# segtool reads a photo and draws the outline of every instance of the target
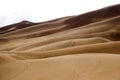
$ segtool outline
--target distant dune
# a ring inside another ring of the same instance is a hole
[[[35,23],[28,21],[24,21],[17,23],[5,26],[1,28],[0,29],[0,80],[120,80],[120,25],[120,4],[116,5],[114,5],[79,15],[74,16],[70,16],[39,23]]]

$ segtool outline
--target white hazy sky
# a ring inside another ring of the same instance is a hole
[[[120,0],[0,0],[0,27],[2,27],[2,26],[18,22],[24,20],[32,21],[35,22],[39,22],[46,21],[48,20],[57,18],[65,16],[76,15],[84,13],[90,11],[98,9],[104,7],[116,4],[119,4],[120,2]]]

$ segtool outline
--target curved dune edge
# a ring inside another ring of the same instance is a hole
[[[49,21],[39,23],[35,23],[27,21],[24,21],[10,25],[0,28],[0,80],[120,80],[120,4],[116,5],[114,5],[79,15],[70,16],[57,19]]]
[[[119,54],[120,52],[120,48],[119,44],[120,46],[120,41],[115,41],[117,42],[109,42],[105,43],[91,44],[81,46],[73,47],[62,49],[55,50],[49,51],[34,52],[31,52],[27,51],[29,52],[25,51],[1,51],[0,53],[4,54],[8,54],[12,56],[15,56],[13,55],[18,56],[19,56],[29,59],[37,59],[50,57],[59,56],[73,54],[88,53],[108,53]]]

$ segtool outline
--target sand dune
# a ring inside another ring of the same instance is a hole
[[[0,80],[120,80],[120,25],[120,5],[118,4],[119,5],[114,5],[79,15],[64,17],[44,22],[36,23],[31,22],[29,21],[24,21],[6,26],[0,28]]]
[[[57,42],[46,45],[40,46],[41,47],[37,47],[27,50],[28,51],[45,51],[58,49],[72,47],[76,46],[85,45],[92,44],[106,42],[110,40],[100,38],[98,37],[94,38],[86,39],[74,39],[62,41]]]
[[[45,36],[45,39],[44,37],[42,38],[40,37],[36,39],[37,38],[30,40],[29,41],[27,44],[28,39],[26,42],[24,38],[24,41],[25,45],[24,43],[22,47],[22,43],[20,47],[16,47],[20,49],[18,50],[24,50],[29,49],[40,46],[51,43],[65,40],[80,38],[96,37],[102,37],[107,38],[113,40],[118,39],[119,41],[119,36],[117,39],[117,34],[118,36],[120,35],[118,31],[116,30],[119,30],[119,23],[120,19],[119,21],[120,18],[118,17],[116,18],[112,18],[112,21],[111,19],[106,21],[106,19],[104,22],[100,22],[95,24],[91,24],[86,26],[83,28],[78,29],[77,27],[77,29],[67,30],[65,33],[65,31],[63,32],[54,34],[49,37],[50,36]],[[32,44],[31,42],[32,40]],[[58,36],[59,35],[61,36]],[[34,41],[36,42],[33,42]]]
[[[64,30],[78,27],[83,26],[88,24],[93,23],[104,20],[105,19],[111,18],[112,17],[119,16],[120,12],[119,7],[119,5],[115,5],[117,6],[113,6],[109,7],[94,11],[83,14],[78,16],[74,16],[62,18],[56,21],[55,20],[51,22],[46,23],[48,22],[41,24],[36,25],[38,26],[30,27],[26,27],[29,28],[33,28],[31,29],[26,30],[25,28],[19,31],[19,28],[18,31],[14,32],[12,32],[9,34],[7,35],[10,36],[10,34],[13,36],[17,34],[17,35],[21,33],[23,36],[23,32],[25,32],[25,29],[28,33],[24,33],[27,34],[30,32],[28,31],[32,31],[33,34],[33,31],[40,30],[41,32],[41,28],[45,27],[47,27],[43,29],[45,29],[49,27],[49,28],[53,28],[49,26],[57,26],[57,29],[59,25],[64,25],[66,24],[67,26],[60,29],[61,30],[53,31],[53,33],[55,32],[64,31]],[[62,20],[63,22],[60,21]],[[49,24],[51,25],[48,25]],[[12,33],[14,34],[11,34]]]
[[[82,54],[84,55],[78,54],[80,55],[71,55],[59,57],[50,58],[39,60],[40,59],[34,60],[27,60],[23,61],[13,60],[8,57],[4,56],[2,56],[3,60],[3,63],[0,64],[3,66],[0,66],[1,71],[0,72],[1,75],[0,76],[1,80],[9,80],[7,79],[16,80],[22,80],[20,79],[27,80],[54,80],[59,79],[64,80],[68,79],[71,80],[75,79],[76,80],[82,79],[97,80],[103,80],[107,79],[112,80],[119,80],[120,76],[119,78],[120,70],[119,71],[120,66],[120,57],[119,55],[111,54]],[[5,59],[7,60],[4,60]]]

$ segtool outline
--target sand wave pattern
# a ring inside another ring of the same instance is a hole
[[[10,25],[0,28],[0,80],[120,80],[120,25],[120,5],[118,4],[119,5],[114,5],[79,15],[74,16],[70,16],[39,23],[35,23],[27,21],[24,21]]]

